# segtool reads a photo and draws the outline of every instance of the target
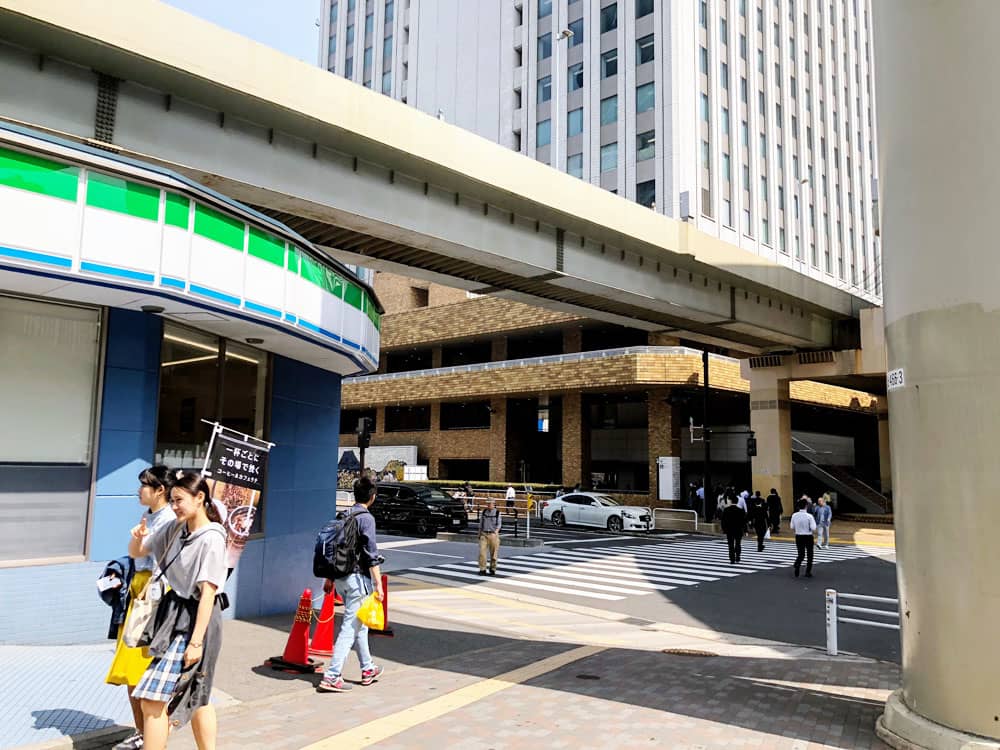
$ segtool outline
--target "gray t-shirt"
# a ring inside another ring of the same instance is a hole
[[[177,523],[166,524],[150,537],[145,548],[158,560],[161,568],[166,566],[164,577],[176,594],[183,598],[200,598],[200,582],[212,583],[221,591],[226,580],[227,570],[225,561],[226,533],[222,525],[212,522],[190,534],[186,527],[176,535]],[[176,533],[175,539],[167,550],[167,543]]]

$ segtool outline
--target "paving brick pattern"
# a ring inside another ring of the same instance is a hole
[[[856,750],[886,747],[874,737],[874,723],[898,677],[896,667],[879,662],[678,656],[613,648],[409,729],[373,746],[385,750],[409,750],[439,747],[481,750],[506,748],[653,747],[681,750],[744,747],[761,748],[838,748]],[[286,697],[243,705],[220,713],[220,748],[296,748],[559,652],[567,646],[532,642],[512,642],[419,667],[390,669],[379,684],[343,695],[318,695],[305,690]],[[170,741],[172,750],[189,750],[195,746],[188,729]]]

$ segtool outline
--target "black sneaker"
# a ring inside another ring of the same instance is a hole
[[[794,575],[797,579],[799,577],[800,573],[800,571],[798,567],[795,567],[794,570]]]
[[[487,575],[487,571],[485,570],[479,570],[478,573],[478,575],[483,576]]]
[[[141,733],[136,732],[130,736],[113,746],[112,750],[141,750],[144,745],[144,739]]]
[[[496,571],[494,570],[490,570],[489,573],[490,576],[494,576],[496,575]]]

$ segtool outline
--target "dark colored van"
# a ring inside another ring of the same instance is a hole
[[[468,514],[462,501],[454,498],[446,492],[430,485],[413,483],[379,482],[377,486],[377,497],[371,509],[379,528],[411,528],[418,536],[433,535],[438,531],[461,530],[468,526]]]

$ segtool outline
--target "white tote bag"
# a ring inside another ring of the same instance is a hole
[[[155,620],[155,615],[161,596],[152,597],[153,591],[162,588],[161,580],[165,571],[180,553],[179,549],[170,562],[150,578],[137,598],[133,600],[130,611],[123,625],[122,640],[125,645],[132,648],[149,644],[143,642],[142,637],[150,621]],[[179,524],[177,529],[168,542],[166,549],[170,550],[181,531],[184,524]]]

